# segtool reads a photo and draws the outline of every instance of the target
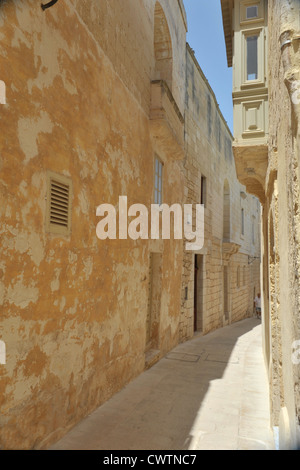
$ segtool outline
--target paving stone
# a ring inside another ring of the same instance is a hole
[[[183,345],[179,345],[164,358],[131,383],[114,397],[85,419],[50,449],[142,450],[270,450],[275,448],[273,436],[270,428],[269,413],[268,387],[261,343],[261,326],[253,319],[247,319],[205,336],[200,336]],[[208,356],[215,360],[206,360]]]

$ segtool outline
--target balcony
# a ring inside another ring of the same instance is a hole
[[[267,171],[268,161],[268,91],[266,87],[260,90],[253,88],[249,88],[247,92],[233,93],[234,115],[234,136],[233,149],[236,165],[237,176],[240,182],[245,185],[248,193],[254,194],[263,204],[265,196],[265,179]]]
[[[184,158],[184,119],[165,81],[162,80],[159,80],[151,82],[151,95],[150,118],[150,127],[151,137],[155,147],[160,153],[164,153],[167,158],[171,158],[175,160],[180,160]]]

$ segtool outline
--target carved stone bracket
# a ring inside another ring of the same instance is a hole
[[[228,262],[231,256],[235,254],[240,250],[241,246],[241,245],[231,242],[229,242],[223,241],[222,247],[222,251],[223,261]]]

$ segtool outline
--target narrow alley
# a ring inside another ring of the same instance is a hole
[[[63,449],[141,451],[252,450],[300,450],[300,68],[300,0],[218,0],[202,1],[174,0],[0,0],[0,430],[0,450],[48,450]]]
[[[268,389],[262,350],[261,324],[257,318],[250,318],[218,330],[205,336],[198,335],[192,340],[177,347],[158,363],[140,376],[70,431],[67,435],[50,448],[53,450],[197,450],[272,450],[275,446],[269,422],[269,412]]]

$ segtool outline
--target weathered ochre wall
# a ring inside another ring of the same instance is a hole
[[[217,104],[215,96],[206,79],[189,46],[187,46],[187,86],[185,119],[186,139],[186,154],[184,163],[185,181],[185,203],[201,203],[201,177],[206,177],[205,226],[205,235],[204,248],[197,254],[203,257],[203,284],[197,287],[199,291],[197,295],[203,296],[202,317],[202,331],[206,333],[227,324],[244,318],[253,314],[253,293],[260,290],[259,270],[260,244],[260,204],[256,198],[245,193],[245,188],[238,182],[232,150],[232,136]],[[182,311],[180,333],[182,340],[192,336],[194,329],[194,280],[195,254],[184,252],[184,263],[182,301]],[[229,240],[224,240],[223,228],[224,200],[224,188],[227,184],[229,188],[230,224]],[[226,264],[228,272],[228,318],[224,318],[224,268]],[[232,255],[228,257],[222,241],[229,241],[233,250]],[[241,209],[244,209],[245,223],[243,236],[241,230]],[[239,267],[241,283],[237,284],[237,271]],[[237,254],[235,248],[239,250]]]
[[[80,419],[111,396],[145,368],[145,357],[150,251],[162,253],[161,305],[158,348],[160,356],[177,344],[179,331],[182,242],[172,240],[157,244],[139,240],[101,241],[96,238],[96,207],[104,202],[117,206],[119,196],[128,195],[128,204],[139,203],[149,206],[153,202],[153,184],[154,152],[149,130],[150,84],[154,70],[153,31],[155,1],[116,0],[59,2],[43,13],[39,3],[33,0],[15,1],[0,4],[0,62],[1,78],[6,84],[7,104],[0,108],[1,129],[0,144],[1,239],[0,278],[1,339],[6,343],[6,365],[0,365],[0,449],[43,448],[62,435]],[[73,183],[71,236],[67,237],[47,233],[45,227],[47,169],[69,177]],[[179,109],[184,108],[185,26],[178,2],[162,0],[172,39],[174,58],[173,93]],[[183,201],[183,181],[179,164],[171,159],[172,155],[164,154],[164,202],[171,204]]]

